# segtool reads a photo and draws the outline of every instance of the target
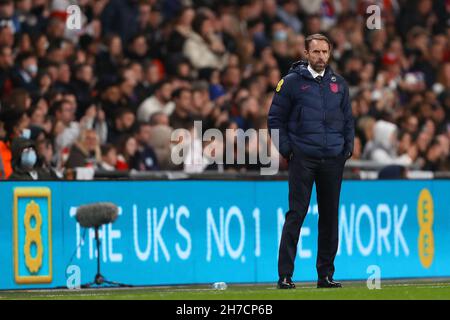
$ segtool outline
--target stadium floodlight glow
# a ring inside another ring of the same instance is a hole
[[[100,268],[100,248],[99,229],[102,225],[112,223],[118,218],[118,208],[115,204],[106,202],[100,202],[98,203],[89,204],[78,207],[76,214],[76,220],[83,228],[94,228],[97,252],[97,272],[95,276],[94,281],[80,286],[83,288],[88,288],[94,285],[99,285],[106,284],[124,287],[131,286],[120,283],[107,280],[101,273]]]

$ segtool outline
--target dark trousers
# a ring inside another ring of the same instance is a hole
[[[338,215],[339,201],[345,157],[341,155],[335,158],[316,159],[301,155],[298,151],[294,151],[293,157],[289,163],[289,207],[283,228],[279,250],[278,271],[280,277],[292,277],[294,270],[294,264],[301,227],[308,210],[313,183],[315,182],[319,215],[318,228],[318,249],[316,267],[319,278],[332,277],[334,273],[334,261],[338,246]]]

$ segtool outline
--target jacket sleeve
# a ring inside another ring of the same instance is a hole
[[[354,127],[354,119],[353,117],[348,85],[345,83],[344,87],[345,87],[343,100],[342,101],[342,109],[344,113],[344,136],[345,140],[344,149],[344,155],[347,159],[351,157],[353,152],[354,138],[355,134]]]
[[[292,145],[288,135],[288,123],[290,115],[292,111],[293,104],[292,103],[292,84],[293,80],[292,75],[288,75],[279,82],[274,95],[268,114],[268,124],[269,132],[272,137],[272,130],[278,130],[279,134],[279,141],[273,141],[279,152],[283,157],[288,159],[292,151]]]

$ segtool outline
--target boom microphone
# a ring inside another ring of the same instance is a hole
[[[97,228],[104,224],[107,224],[113,222],[117,219],[118,213],[118,208],[115,204],[106,202],[99,202],[78,207],[76,214],[76,220],[82,227],[86,228],[90,228],[92,227]]]

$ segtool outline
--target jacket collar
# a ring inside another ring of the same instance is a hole
[[[308,79],[314,80],[314,78],[311,73],[308,69],[308,62],[306,61],[298,61],[294,63],[293,63],[289,71],[289,73],[294,72]],[[329,65],[327,65],[324,72],[323,79],[324,80],[330,79],[333,74],[334,76],[334,72],[332,69]]]
[[[325,73],[325,69],[323,70],[319,73],[317,72],[308,64],[307,68],[309,72],[310,72],[314,79],[315,78],[318,76],[321,76],[323,79],[323,77]]]

